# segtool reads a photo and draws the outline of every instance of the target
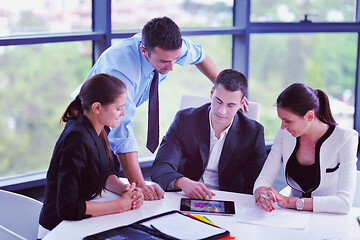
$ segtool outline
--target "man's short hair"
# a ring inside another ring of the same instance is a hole
[[[238,91],[240,90],[243,94],[243,96],[245,96],[247,89],[248,85],[247,84],[247,79],[244,74],[232,69],[226,69],[222,71],[221,71],[217,77],[214,84],[214,88],[216,89],[219,84],[223,84],[221,85],[228,91],[235,92],[233,91]]]
[[[170,18],[166,17],[160,18],[154,18],[145,25],[142,30],[142,42],[145,49],[150,53],[156,46],[164,50],[176,50],[181,48],[182,44],[182,38],[180,30],[176,23],[171,20]]]

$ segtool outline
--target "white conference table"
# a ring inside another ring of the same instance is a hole
[[[356,239],[360,240],[360,226],[356,219],[360,214],[360,208],[352,208],[350,213],[346,215],[308,212],[298,212],[294,210],[297,214],[305,214],[309,215],[309,226],[304,229],[294,229],[278,227],[274,227],[236,222],[242,208],[258,207],[254,202],[253,195],[242,194],[218,191],[214,191],[217,195],[212,199],[219,200],[234,200],[236,213],[234,216],[202,215],[207,217],[215,224],[230,231],[231,234],[239,239],[268,239],[308,239],[306,240],[314,239],[321,240],[330,239],[334,240],[339,239],[347,240]],[[179,210],[180,203],[180,199],[186,196],[181,192],[165,192],[165,199],[154,201],[144,201],[144,204],[138,209],[116,214],[90,218],[78,221],[63,221],[46,236],[44,240],[82,239],[87,236],[120,226],[127,225],[147,217],[171,210]],[[107,192],[100,198],[94,201],[109,201],[120,197],[110,192]]]

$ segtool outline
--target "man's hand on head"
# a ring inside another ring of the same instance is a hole
[[[245,113],[249,111],[249,102],[247,98],[245,97],[244,96],[241,102],[241,106],[240,111],[243,113]]]

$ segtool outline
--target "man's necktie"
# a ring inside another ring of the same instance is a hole
[[[158,88],[158,84],[159,74],[155,69],[154,71],[154,75],[151,83],[149,96],[148,117],[148,126],[147,143],[146,147],[153,153],[154,153],[159,143],[159,107]]]

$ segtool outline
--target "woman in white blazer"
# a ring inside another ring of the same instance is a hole
[[[315,90],[301,83],[295,83],[284,90],[277,99],[277,109],[278,115],[282,122],[281,127],[277,133],[270,153],[254,186],[254,193],[257,204],[269,212],[275,209],[275,202],[281,207],[318,212],[348,213],[351,207],[355,193],[358,134],[355,130],[343,128],[337,125],[331,113],[328,97],[322,90]],[[271,186],[282,164],[284,166],[286,182],[291,188],[291,196],[283,196]]]

